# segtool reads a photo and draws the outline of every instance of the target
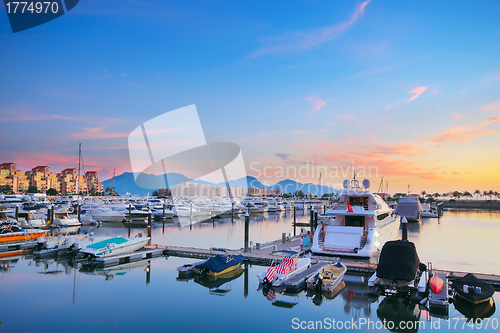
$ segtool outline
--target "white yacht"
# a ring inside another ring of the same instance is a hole
[[[326,254],[347,256],[370,257],[377,251],[382,249],[385,242],[398,238],[399,220],[394,217],[392,210],[381,197],[368,191],[370,184],[369,180],[365,179],[361,188],[354,175],[353,181],[345,180],[343,184],[344,188],[339,202],[332,215],[336,217],[325,222],[325,230],[324,234],[320,223],[317,228],[313,239],[312,252],[318,254]]]
[[[93,243],[86,246],[79,252],[84,255],[88,255],[92,257],[102,257],[112,255],[116,255],[135,251],[145,246],[149,242],[150,237],[129,238],[117,237],[112,237]]]
[[[401,197],[398,202],[396,208],[395,213],[401,217],[406,217],[408,222],[418,222],[421,216],[423,209],[418,197],[407,196],[405,197]]]

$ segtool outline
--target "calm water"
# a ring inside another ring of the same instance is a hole
[[[171,257],[163,257],[122,267],[112,272],[74,270],[68,260],[50,260],[40,261],[22,257],[8,261],[10,267],[0,270],[0,322],[0,332],[143,332],[149,330],[153,332],[272,332],[293,331],[303,321],[352,321],[365,322],[359,331],[374,331],[366,327],[367,323],[380,326],[383,319],[394,320],[393,313],[398,312],[398,319],[422,320],[419,332],[435,331],[436,324],[443,330],[456,326],[471,331],[492,331],[492,324],[499,321],[499,312],[494,313],[487,329],[463,325],[463,316],[450,304],[450,321],[430,317],[427,312],[406,304],[399,304],[392,298],[381,298],[371,304],[365,294],[368,289],[365,278],[351,276],[346,278],[346,288],[333,299],[303,293],[294,296],[277,294],[275,299],[270,301],[259,288],[256,276],[265,268],[257,266],[247,266],[231,281],[216,281],[198,280],[178,281],[176,267],[195,260]],[[438,224],[437,220],[429,220],[411,226],[410,238],[415,241],[422,261],[432,260],[435,267],[484,272],[500,273],[494,254],[498,252],[498,213],[478,212],[447,212]],[[157,224],[153,232],[154,242],[168,245],[241,247],[243,238],[243,220],[238,219],[233,222],[229,219],[213,223],[178,226]],[[289,217],[267,216],[265,221],[253,220],[250,230],[251,238],[255,243],[276,240],[283,232],[293,233]],[[92,229],[98,234],[127,235],[128,229],[103,227]],[[145,230],[131,229],[131,235]],[[496,303],[500,301],[498,292],[495,296]]]

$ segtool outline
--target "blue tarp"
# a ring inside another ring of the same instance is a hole
[[[195,268],[202,269],[202,270],[206,269],[212,272],[217,273],[221,272],[228,268],[240,264],[244,260],[244,256],[240,255],[236,255],[226,256],[218,255],[209,259],[202,263],[195,265]]]

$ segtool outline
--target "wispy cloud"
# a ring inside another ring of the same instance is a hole
[[[358,119],[353,115],[349,114],[341,114],[336,116],[338,117],[338,118],[346,120],[354,120]]]
[[[466,143],[468,139],[472,137],[488,135],[494,133],[495,131],[490,129],[484,128],[489,124],[500,121],[500,116],[494,116],[485,120],[478,124],[471,124],[464,126],[452,128],[437,134],[433,138],[433,143],[441,143],[446,142],[457,141],[461,144]]]
[[[387,109],[391,109],[395,108],[399,106],[399,101],[395,101],[397,102],[388,105],[387,104],[385,108]]]
[[[409,98],[407,102],[414,100],[424,93],[427,88],[428,87],[423,86],[420,86],[413,88],[409,91],[408,90],[408,94],[413,94],[413,96]]]
[[[69,137],[69,138],[78,139],[104,139],[117,138],[128,137],[130,133],[129,132],[117,133],[113,133],[105,132],[106,127],[102,127],[82,128],[82,132],[72,133]]]
[[[308,112],[312,114],[316,113],[322,108],[326,105],[327,101],[323,100],[318,96],[316,95],[312,95],[314,96],[309,96],[304,99],[309,102],[313,108]]]
[[[85,117],[71,116],[54,114],[38,113],[27,111],[26,112],[26,108],[16,108],[14,109],[0,108],[0,113],[3,115],[0,118],[0,122],[13,122],[36,121],[52,120],[57,119],[67,121],[76,121],[90,123],[108,124],[111,123],[122,123],[123,119],[113,118]]]
[[[453,119],[458,119],[465,118],[466,116],[466,114],[452,113],[451,116]]]
[[[493,103],[487,104],[480,107],[481,110],[484,111],[490,111],[498,109],[500,110],[500,102],[495,102]]]
[[[366,6],[372,0],[368,0],[357,6],[350,19],[350,20],[318,29],[312,32],[299,32],[291,33],[274,38],[269,41],[275,45],[268,45],[257,51],[250,56],[252,59],[267,54],[310,49],[324,43],[332,40],[338,37],[350,29],[363,14]]]

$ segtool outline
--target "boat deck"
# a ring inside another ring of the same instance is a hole
[[[284,284],[285,284],[286,288],[295,289],[297,290],[302,288],[306,283],[307,279],[316,274],[325,266],[329,264],[329,262],[325,261],[320,261],[307,269],[286,280]]]

